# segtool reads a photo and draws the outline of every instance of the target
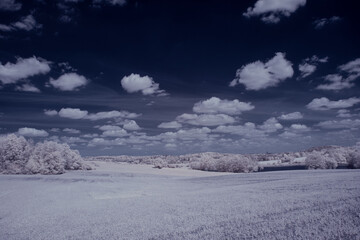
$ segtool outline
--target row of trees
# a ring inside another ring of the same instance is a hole
[[[92,169],[84,161],[77,150],[73,150],[66,144],[61,144],[51,141],[45,141],[34,144],[32,140],[27,140],[21,136],[16,136],[15,134],[11,134],[4,137],[0,138],[0,173],[7,174],[61,174],[68,170],[87,170]]]

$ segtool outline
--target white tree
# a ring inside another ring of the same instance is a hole
[[[10,134],[1,139],[0,150],[0,172],[8,174],[19,174],[27,172],[24,167],[29,158],[31,154],[32,148],[32,144],[28,142],[25,138],[21,136],[19,137],[14,134]]]
[[[337,167],[337,164],[336,160],[332,159],[320,152],[314,151],[306,157],[305,164],[309,169],[333,169]]]

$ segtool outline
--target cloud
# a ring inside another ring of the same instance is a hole
[[[24,59],[22,58],[17,58],[17,63],[11,63],[9,62],[4,65],[0,63],[0,79],[1,83],[6,84],[10,84],[18,82],[20,80],[37,75],[42,74],[47,74],[50,70],[49,62],[41,58],[33,57]]]
[[[310,103],[306,105],[307,108],[313,110],[327,110],[339,108],[348,108],[358,103],[360,103],[360,98],[353,97],[353,98],[344,99],[336,101],[332,101],[325,97],[321,97],[323,98],[317,98],[313,99]]]
[[[59,113],[55,110],[52,110],[44,109],[44,114],[48,116],[54,116],[58,114]]]
[[[20,86],[18,86],[14,89],[17,91],[30,92],[34,92],[38,93],[41,92],[40,89],[39,89],[33,85],[28,83],[24,84]]]
[[[42,28],[42,25],[38,23],[32,15],[27,15],[29,16],[22,17],[19,21],[11,23],[7,25],[3,24],[0,24],[0,31],[6,32],[19,31],[19,30],[24,31],[30,31]]]
[[[79,109],[80,108],[63,108],[58,112],[55,110],[44,110],[44,113],[49,116],[54,116],[58,114],[61,117],[73,119],[87,119],[93,121],[106,119],[119,118],[124,118],[131,119],[140,116],[140,114],[133,113],[126,111],[117,111],[115,110],[106,112],[88,113],[88,111]]]
[[[130,121],[126,121],[123,125],[123,127],[125,130],[132,131],[136,131],[141,129],[137,123],[135,122],[137,121],[132,120],[128,120]]]
[[[303,60],[301,64],[299,64],[298,68],[301,73],[300,77],[297,78],[299,79],[304,78],[310,75],[315,72],[319,63],[324,63],[328,62],[328,57],[320,58],[318,56],[314,55],[310,58],[307,58]]]
[[[299,112],[292,112],[294,113],[283,114],[279,117],[278,118],[278,119],[283,120],[296,120],[301,119],[303,118],[303,114],[302,114]]]
[[[349,110],[347,109],[341,109],[337,111],[338,115],[336,117],[344,118],[348,118],[359,115],[357,114],[351,114]]]
[[[133,73],[128,76],[123,77],[122,81],[121,79],[121,84],[124,90],[130,93],[140,92],[141,91],[143,95],[155,95],[161,96],[166,95],[165,91],[159,89],[159,84],[154,82],[152,78],[148,76],[141,77],[139,74],[133,74]]]
[[[202,126],[215,126],[233,123],[236,122],[234,118],[228,115],[222,114],[199,114],[201,115],[195,114],[189,114],[185,113],[177,117],[176,119],[178,122],[185,123],[193,125]]]
[[[324,121],[317,124],[319,127],[327,129],[332,129],[353,128],[355,129],[360,127],[360,119],[353,119],[355,120],[349,119],[345,119],[341,120],[334,120]]]
[[[278,121],[276,118],[272,117],[267,120],[261,125],[258,127],[262,130],[268,133],[276,132],[277,131],[283,128],[283,127]]]
[[[163,128],[168,129],[175,128],[173,129],[181,128],[182,126],[182,124],[181,124],[176,121],[172,121],[170,122],[164,122],[158,125],[158,128]]]
[[[71,128],[64,128],[63,131],[64,132],[72,134],[80,134],[80,130],[75,129]]]
[[[59,116],[64,118],[77,119],[81,119],[88,115],[88,111],[84,110],[82,110],[78,109],[80,108],[62,108],[58,113]]]
[[[139,114],[133,113],[126,111],[120,111],[112,110],[114,111],[103,112],[99,112],[94,114],[90,114],[85,117],[85,118],[93,121],[105,119],[118,118],[135,118],[141,115]]]
[[[1,0],[0,3],[0,11],[17,11],[21,9],[22,5],[21,3],[18,3],[14,0]]]
[[[316,89],[323,90],[333,90],[337,91],[343,89],[350,88],[354,86],[354,83],[351,82],[346,79],[344,79],[341,75],[337,74],[330,74],[324,77],[324,78],[327,83],[321,84],[316,87]]]
[[[104,137],[123,137],[128,135],[127,131],[123,129],[119,128],[121,129],[113,130],[107,130],[103,132],[101,136]]]
[[[49,134],[44,130],[40,130],[33,128],[23,127],[18,129],[18,134],[23,136],[32,137],[47,137]]]
[[[353,83],[356,79],[360,77],[360,58],[358,58],[354,60],[342,65],[338,66],[339,72],[340,73],[334,74],[330,74],[324,77],[324,78],[326,82],[317,86],[317,89],[324,90],[329,90],[338,91],[344,89],[353,87],[355,84]]]
[[[294,72],[292,66],[292,62],[285,60],[285,54],[278,52],[274,57],[265,63],[258,61],[245,65],[238,69],[236,73],[236,77],[230,84],[231,87],[241,84],[245,85],[247,90],[258,90],[265,89],[269,87],[277,86],[281,82],[288,78],[292,77]]]
[[[254,138],[265,137],[265,132],[261,130],[257,129],[255,124],[251,122],[248,122],[243,125],[220,126],[219,126],[212,131],[218,133],[223,133],[239,135],[244,137],[247,138]]]
[[[338,22],[342,20],[341,18],[337,16],[335,16],[328,18],[324,18],[318,19],[313,22],[314,28],[318,30],[323,28],[325,26],[332,23]]]
[[[303,124],[292,124],[290,127],[291,130],[303,132],[304,131],[309,131],[310,129],[310,128]]]
[[[74,91],[79,90],[80,87],[87,85],[89,81],[83,76],[76,73],[67,73],[62,75],[57,79],[56,80],[51,78],[49,82],[49,85],[53,86],[53,87],[62,91]]]
[[[122,6],[126,4],[128,2],[125,0],[93,0],[93,4],[96,5],[102,4],[103,3],[108,4],[114,6]]]
[[[188,141],[195,140],[206,140],[210,137],[211,129],[210,129],[206,127],[201,127],[203,128],[196,128],[184,130],[179,130],[175,132],[169,132],[163,133],[155,137],[157,138],[164,141],[168,142],[177,139]]]
[[[248,111],[254,109],[255,107],[250,103],[240,102],[240,101],[236,99],[231,101],[226,99],[222,100],[216,97],[210,97],[212,98],[202,101],[198,102],[194,104],[193,111],[197,113],[204,113],[211,114],[222,113],[230,115],[236,115],[240,114],[244,111]]]
[[[300,7],[306,5],[306,0],[258,0],[253,7],[249,7],[243,15],[247,17],[261,16],[261,20],[266,23],[278,23],[283,16],[288,17],[293,13]]]

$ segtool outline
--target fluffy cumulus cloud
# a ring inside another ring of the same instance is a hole
[[[291,62],[285,59],[285,54],[279,52],[271,59],[265,63],[258,61],[245,65],[238,69],[236,73],[236,77],[230,84],[231,87],[241,84],[245,85],[247,90],[259,90],[264,89],[275,86],[286,79],[292,77],[294,73]]]
[[[227,100],[225,99],[223,100],[216,97],[210,97],[212,98],[206,100],[195,103],[193,107],[193,111],[197,113],[215,114],[222,113],[230,115],[236,115],[240,114],[244,111],[248,111],[254,109],[254,106],[250,104],[252,103],[240,102],[240,101],[236,99],[231,101],[232,100]]]
[[[316,125],[322,128],[329,129],[346,129],[344,128],[356,129],[360,128],[360,119],[345,119],[341,120],[330,120],[321,122],[318,124]]]
[[[276,132],[277,131],[283,128],[283,127],[278,121],[276,118],[272,117],[267,120],[261,125],[258,127],[262,130],[268,133]]]
[[[32,92],[37,93],[41,92],[39,88],[38,88],[32,84],[28,83],[26,83],[19,86],[16,86],[15,90],[17,91],[28,92]]]
[[[307,58],[303,60],[301,64],[299,64],[298,68],[300,72],[300,75],[298,79],[304,78],[307,77],[316,71],[318,63],[325,63],[328,61],[328,57],[320,58],[317,56],[315,55],[310,58]]]
[[[50,116],[54,116],[59,115],[60,117],[74,119],[86,119],[94,121],[106,119],[131,119],[140,116],[140,114],[133,113],[126,111],[118,111],[116,110],[104,112],[90,113],[88,111],[79,109],[80,108],[62,108],[59,112],[55,110],[44,110],[44,114]],[[130,123],[134,129],[135,128],[134,123],[128,122],[124,123]]]
[[[360,58],[358,58],[354,60],[342,65],[338,66],[338,68],[339,72],[335,74],[330,74],[324,77],[325,81],[326,82],[317,86],[317,89],[324,90],[329,90],[338,91],[343,89],[350,88],[354,86],[354,81],[360,77]]]
[[[349,111],[351,110],[345,109],[341,109],[337,111],[338,115],[337,113],[337,117],[342,118],[349,118],[357,115],[358,114],[353,114]]]
[[[309,131],[310,129],[309,127],[303,124],[292,124],[290,127],[291,130],[303,132],[304,131]]]
[[[6,32],[19,31],[19,30],[24,31],[30,31],[42,28],[42,25],[38,23],[32,15],[28,15],[20,19],[19,21],[11,23],[7,25],[3,24],[0,24],[0,31]]]
[[[0,3],[0,11],[17,11],[21,9],[22,5],[23,4],[19,3],[15,0],[1,0]]]
[[[47,137],[49,134],[44,130],[39,130],[34,128],[22,127],[24,128],[19,128],[17,133],[20,135],[30,137]]]
[[[332,101],[325,97],[321,97],[323,98],[317,98],[313,99],[310,103],[306,105],[307,108],[313,110],[326,110],[342,108],[349,108],[355,105],[356,104],[360,103],[360,98],[355,97],[336,101]]]
[[[292,112],[294,113],[282,114],[282,115],[278,117],[278,119],[283,120],[296,120],[301,119],[303,118],[303,114],[299,112]]]
[[[265,137],[265,132],[261,130],[257,129],[255,124],[251,122],[248,122],[243,125],[237,125],[223,126],[219,126],[213,130],[213,132],[218,133],[223,133],[230,134],[239,135],[246,138],[259,138]]]
[[[79,108],[62,108],[58,113],[59,116],[64,118],[75,119],[81,119],[88,115],[88,111],[84,110],[80,110]]]
[[[144,76],[142,77],[138,74],[130,74],[129,76],[125,76],[121,81],[121,86],[122,84],[123,89],[129,93],[141,92],[144,95],[157,95],[159,96],[166,95],[165,91],[159,89],[159,84],[155,82],[154,82],[152,78],[148,76]]]
[[[324,28],[325,26],[329,24],[334,23],[341,21],[341,18],[337,16],[333,16],[329,18],[324,18],[318,19],[313,22],[314,28],[319,30],[320,29]]]
[[[50,85],[57,89],[61,91],[75,91],[84,86],[88,84],[89,81],[83,76],[76,73],[67,73],[62,75],[57,79],[50,79],[49,84]]]
[[[236,120],[232,117],[228,115],[222,114],[199,114],[201,115],[195,114],[189,114],[185,113],[177,117],[176,119],[178,122],[185,123],[193,125],[202,126],[216,126],[221,125],[234,123],[235,121]]]
[[[300,7],[306,5],[306,0],[258,0],[253,7],[249,7],[243,15],[247,17],[260,16],[262,21],[266,23],[278,23],[283,16],[289,17],[293,13]]]
[[[0,80],[2,84],[11,84],[30,77],[41,74],[47,74],[50,70],[50,63],[44,59],[35,57],[23,59],[24,58],[17,58],[17,63],[12,63],[8,62],[4,65],[0,63]]]
[[[44,114],[48,116],[56,116],[58,113],[56,110],[44,109]]]
[[[132,131],[136,131],[141,129],[139,125],[137,124],[135,120],[130,120],[126,121],[123,125],[123,127],[125,130]]]
[[[80,134],[81,133],[80,130],[71,128],[64,128],[63,131],[64,132],[71,134]]]
[[[170,122],[164,122],[158,125],[158,128],[171,129],[177,129],[182,127],[182,123],[181,125],[180,123],[176,121],[172,121]]]

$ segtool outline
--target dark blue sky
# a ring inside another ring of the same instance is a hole
[[[129,154],[133,155],[172,154],[212,151],[242,153],[292,151],[326,144],[355,145],[360,139],[360,47],[360,19],[357,1],[312,0],[192,1],[71,0],[46,1],[42,0],[25,1],[13,0],[1,0],[0,8],[0,134],[16,133],[40,141],[48,139],[68,143],[85,155]]]

